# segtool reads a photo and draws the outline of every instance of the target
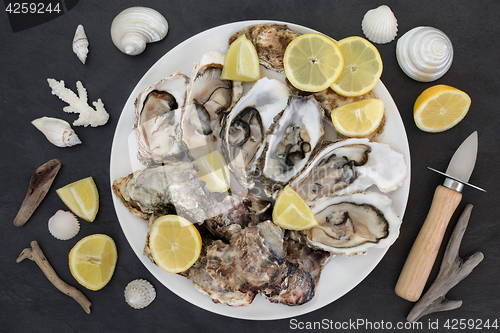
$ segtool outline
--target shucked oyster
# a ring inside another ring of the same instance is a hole
[[[143,164],[148,165],[155,163],[162,163],[168,160],[179,156],[182,151],[180,147],[180,132],[181,108],[184,103],[186,91],[189,82],[189,78],[182,73],[177,72],[150,86],[146,87],[144,91],[139,94],[135,102],[135,120],[133,128],[137,139],[138,147],[138,158]]]
[[[264,77],[256,82],[246,95],[243,96],[233,108],[226,118],[222,134],[222,145],[221,149],[232,173],[240,185],[249,189],[253,188],[257,160],[260,156],[265,146],[265,133],[272,123],[275,116],[285,108],[292,93],[288,86],[277,80]]]
[[[263,187],[267,195],[276,199],[278,193],[289,181],[303,169],[319,147],[322,141],[324,133],[323,110],[316,100],[312,97],[298,97],[292,96],[289,100],[287,107],[278,115],[266,134],[266,146],[262,155],[259,160],[259,166]]]

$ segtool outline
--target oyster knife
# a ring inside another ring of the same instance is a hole
[[[473,132],[460,146],[453,156],[445,173],[439,171],[431,168],[428,168],[446,176],[444,183],[436,188],[430,210],[408,256],[395,288],[396,294],[405,299],[415,302],[420,298],[438,253],[445,232],[449,222],[462,197],[461,191],[465,185],[471,186],[477,189],[484,191],[484,190],[468,183],[470,177],[474,168],[477,154],[478,139],[477,138],[477,132]]]

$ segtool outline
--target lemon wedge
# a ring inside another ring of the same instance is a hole
[[[230,173],[228,167],[224,158],[220,150],[217,150],[201,157],[192,162],[194,164],[199,168],[198,174],[201,180],[205,182],[208,190],[211,192],[225,192],[229,189],[230,185]]]
[[[272,214],[273,222],[284,229],[295,230],[303,230],[311,228],[318,225],[318,223],[309,207],[299,195],[288,185],[287,185],[279,195],[275,203]]]
[[[255,81],[260,79],[260,69],[258,56],[254,45],[246,38],[245,34],[240,36],[230,45],[226,54],[224,64],[221,75],[221,79],[241,81]]]
[[[451,86],[443,85],[436,85],[425,90],[417,99],[414,106],[414,119],[417,127],[426,132],[441,132],[450,129],[462,120],[468,112],[471,102],[470,97],[464,92]]]
[[[69,265],[70,271],[73,276],[80,284],[86,288],[94,291],[101,289],[110,281],[115,269],[117,258],[117,252],[115,244],[112,238],[106,235],[100,234],[94,234],[81,239],[71,250],[69,254]]]
[[[95,219],[99,206],[99,197],[96,185],[92,177],[88,177],[65,186],[56,190],[56,192],[67,207],[76,215],[87,221],[91,222]]]
[[[317,33],[311,33],[298,36],[290,42],[285,51],[283,60],[285,73],[289,81],[298,89],[309,92],[316,92],[324,90],[331,86],[341,73],[344,63],[343,57],[341,52],[335,41],[328,37]]]
[[[200,234],[194,225],[186,219],[176,215],[165,215],[157,219],[154,223],[150,231],[149,238],[149,245],[152,256],[156,264],[165,271],[172,273],[177,273],[185,271],[194,264],[200,255],[202,242]]]
[[[337,44],[341,51],[344,58],[343,68],[339,78],[332,84],[331,88],[340,95],[348,97],[354,97],[364,95],[373,89],[379,80],[383,69],[383,64],[379,52],[375,46],[365,39],[357,36],[353,36],[340,40]]]
[[[332,121],[335,129],[343,135],[350,137],[364,137],[374,132],[379,127],[384,116],[384,104],[382,100],[378,99],[366,99],[349,103],[332,110],[331,115]]]

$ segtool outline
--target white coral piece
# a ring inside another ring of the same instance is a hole
[[[88,48],[89,44],[88,39],[85,33],[84,28],[82,25],[78,25],[77,29],[76,30],[72,45],[73,51],[77,56],[84,65],[89,51]]]
[[[93,127],[100,126],[106,124],[109,118],[109,115],[104,108],[104,105],[100,99],[93,103],[95,110],[88,105],[87,92],[86,90],[80,81],[76,81],[78,96],[71,90],[65,87],[63,79],[59,82],[56,80],[49,78],[47,80],[52,90],[52,95],[57,95],[60,99],[69,104],[69,105],[63,108],[64,111],[70,113],[79,113],[79,118],[73,122],[73,126],[87,126],[89,125]]]
[[[153,286],[148,281],[141,279],[137,279],[130,282],[126,287],[124,293],[126,302],[132,307],[136,309],[141,309],[147,306],[154,300],[156,296],[156,292]]]

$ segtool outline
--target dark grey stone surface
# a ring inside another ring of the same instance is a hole
[[[280,1],[272,0],[232,1],[181,1],[177,0],[123,1],[81,0],[72,10],[49,22],[17,33],[12,32],[5,12],[0,14],[0,135],[1,139],[0,200],[2,217],[0,227],[0,332],[254,332],[282,332],[294,330],[290,320],[252,321],[229,318],[205,311],[181,299],[159,283],[135,256],[120,227],[112,203],[109,176],[109,161],[114,131],[125,101],[141,77],[161,56],[186,39],[209,28],[239,20],[267,19],[291,22],[309,27],[338,39],[353,35],[362,35],[361,21],[366,11],[382,4],[371,1]],[[405,125],[411,152],[411,189],[400,237],[369,276],[353,290],[328,306],[295,319],[300,323],[328,321],[346,323],[362,319],[375,323],[403,323],[413,304],[395,295],[394,287],[405,260],[430,206],[434,189],[444,179],[425,167],[445,170],[454,151],[469,134],[477,129],[479,136],[479,148],[476,167],[470,182],[489,191],[484,193],[465,187],[462,201],[448,228],[444,242],[448,240],[459,214],[467,202],[474,205],[471,220],[461,246],[462,256],[481,250],[486,258],[467,278],[449,292],[449,298],[463,300],[462,307],[454,311],[432,314],[422,319],[423,327],[407,331],[430,332],[446,332],[445,323],[463,319],[500,324],[500,239],[498,172],[500,161],[499,67],[500,1],[430,1],[408,2],[389,0],[384,3],[389,5],[398,19],[398,37],[416,26],[430,25],[444,31],[452,41],[455,53],[452,67],[444,77],[432,83],[416,82],[404,74],[397,64],[395,53],[396,41],[378,47],[384,63],[383,82],[393,96]],[[76,81],[81,80],[87,89],[90,102],[101,97],[110,116],[109,124],[96,128],[76,128],[83,145],[64,149],[53,146],[30,124],[31,120],[43,116],[55,116],[71,122],[77,117],[60,111],[65,104],[52,95],[46,81],[49,77],[64,80],[72,90]],[[116,241],[119,255],[116,271],[110,283],[100,291],[94,292],[79,286],[68,270],[67,253],[80,238],[95,233],[106,233]],[[100,195],[100,210],[94,223],[83,222],[78,237],[66,242],[55,240],[47,231],[47,220],[56,210],[66,208],[55,193],[55,189],[87,176],[94,176]],[[422,132],[415,126],[412,115],[414,101],[423,90],[435,84],[448,84],[467,92],[473,101],[468,114],[456,127],[443,133],[433,134]],[[111,41],[109,31],[112,20],[120,11],[134,5],[153,7],[165,15],[171,29],[164,41],[148,45],[144,53],[136,57],[129,57],[118,51]],[[61,159],[63,166],[48,195],[25,226],[17,228],[11,224],[25,195],[30,177],[37,167],[52,158]],[[51,264],[63,280],[81,289],[93,303],[92,312],[89,316],[71,299],[58,292],[32,262],[15,263],[17,256],[33,240],[37,240]],[[124,302],[123,291],[127,283],[136,278],[144,278],[152,282],[157,291],[157,299],[146,309],[134,310]],[[85,66],[72,53],[71,43],[77,24],[83,24],[90,41],[90,53]],[[429,282],[436,277],[439,265],[434,266]],[[364,325],[348,331],[372,331]],[[429,329],[429,324],[438,321],[438,330]],[[436,262],[442,259],[444,245]]]

